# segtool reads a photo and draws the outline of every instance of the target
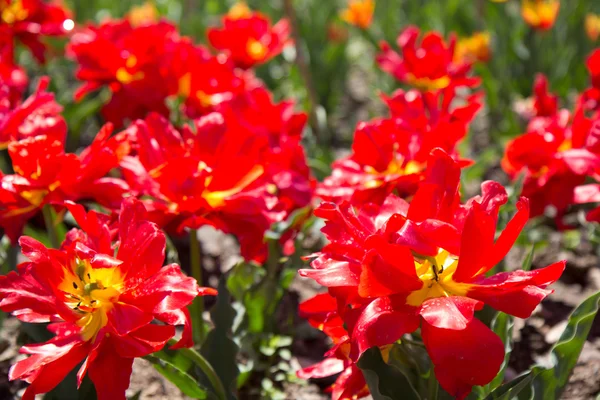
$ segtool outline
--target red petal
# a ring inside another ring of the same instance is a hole
[[[431,324],[424,320],[421,330],[423,341],[435,367],[435,375],[443,389],[458,399],[463,399],[471,392],[473,385],[484,385],[490,382],[496,375],[504,359],[504,345],[498,336],[476,318],[472,318],[460,329],[445,329]],[[459,310],[455,310],[456,316],[445,318],[459,320],[466,319]]]
[[[467,215],[463,229],[461,241],[461,249],[457,269],[453,277],[456,282],[468,282],[483,270],[488,270],[493,266],[489,261],[492,251],[495,233],[496,217],[486,213],[481,205],[477,203],[473,203]]]
[[[460,166],[447,153],[438,148],[433,150],[430,155],[427,162],[427,174],[424,180],[421,184],[411,203],[408,214],[408,218],[416,222],[431,218],[438,219],[444,221],[449,221],[453,214],[454,210],[458,204],[459,198]]]
[[[335,358],[327,358],[322,361],[318,363],[298,371],[297,372],[297,376],[302,379],[308,379],[312,378],[317,379],[324,378],[330,376],[335,375],[341,372],[345,369],[343,360]]]
[[[332,400],[359,399],[365,397],[369,394],[369,390],[361,370],[354,364],[353,364],[341,373],[333,385],[332,396]]]
[[[153,223],[142,220],[145,216],[145,208],[140,202],[131,198],[127,198],[123,203],[119,223],[120,227],[119,230],[120,244],[117,259],[124,261],[120,268],[126,275],[125,280],[127,287],[132,288],[139,284],[150,276],[158,272],[163,264],[165,253],[166,241],[164,233]]]
[[[372,249],[367,254],[363,262],[358,289],[359,295],[366,298],[371,297],[381,297],[394,294],[407,293],[420,289],[422,285],[416,274],[414,257],[408,247],[387,243],[384,239],[379,236],[371,236],[365,246]]]
[[[33,355],[17,363],[11,367],[9,374],[9,380],[22,379],[32,383],[25,392],[22,398],[26,400],[34,400],[36,394],[48,392],[64,379],[69,372],[86,356],[89,350],[88,344],[81,342],[79,335],[58,340],[54,339],[44,344],[38,345],[34,345],[24,348],[26,352]]]
[[[313,279],[322,286],[330,287],[343,286],[357,286],[359,283],[359,277],[358,272],[354,270],[348,262],[331,260],[331,266],[323,269],[305,269],[299,270],[300,276]]]
[[[88,369],[88,373],[90,378],[94,384],[96,389],[98,400],[118,400],[125,399],[125,392],[129,386],[130,378],[132,371],[133,358],[124,358],[119,356],[113,347],[109,340],[103,340],[102,344],[97,350],[96,355],[89,364]]]
[[[419,326],[420,320],[416,312],[416,308],[401,304],[403,299],[392,299],[388,297],[381,297],[371,302],[362,312],[359,317],[353,330],[352,337],[358,347],[358,354],[357,359],[365,351],[374,346],[381,346],[393,343],[400,338],[403,334],[415,331]]]
[[[488,262],[487,267],[488,268],[479,273],[482,274],[486,272],[501,261],[511,249],[520,233],[529,219],[529,202],[527,198],[521,197],[517,203],[517,212],[509,222],[493,246],[492,253]]]
[[[114,350],[122,357],[129,358],[142,357],[162,349],[167,342],[174,336],[175,330],[173,326],[161,325],[147,325],[122,337],[116,337],[111,340]]]
[[[109,322],[119,335],[125,335],[150,323],[154,318],[152,314],[132,305],[120,302],[112,304],[114,305],[108,314]]]
[[[535,308],[551,291],[544,288],[558,280],[565,268],[565,261],[560,261],[545,268],[532,271],[520,271],[508,272],[497,274],[489,278],[485,278],[474,281],[472,286],[468,293],[468,296],[484,302],[492,307],[496,309],[521,318],[528,318]]]
[[[198,294],[199,289],[196,280],[183,274],[178,264],[171,264],[160,269],[160,271],[152,276],[147,278],[142,285],[136,287],[133,291],[122,294],[120,300],[144,310],[149,313],[158,314],[177,310],[186,307],[195,299]]]

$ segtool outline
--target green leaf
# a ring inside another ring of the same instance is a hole
[[[171,363],[169,356],[164,356],[167,354],[162,351],[143,357],[154,365],[154,367],[158,372],[175,385],[187,396],[197,399],[208,399],[208,391],[195,379],[178,365]]]
[[[498,387],[489,394],[484,400],[508,400],[513,399],[519,395],[531,382],[534,376],[529,372],[528,372],[520,376],[505,384]]]
[[[540,366],[536,366],[531,369],[534,376],[532,384],[533,394],[532,400],[544,400],[559,399],[569,379],[571,373],[576,364],[598,310],[600,297],[600,291],[585,300],[576,308],[568,319],[568,323],[559,340],[553,348],[551,352],[553,367],[547,368]]]
[[[529,271],[531,268],[535,251],[536,244],[534,243],[532,246],[530,251],[527,256],[524,260],[522,266],[522,270],[525,271]]]
[[[239,349],[236,343],[231,339],[232,331],[232,326],[237,313],[231,305],[231,296],[227,288],[225,277],[221,277],[218,288],[218,294],[216,303],[211,312],[211,317],[215,327],[211,330],[202,346],[201,353],[212,366],[215,372],[220,379],[228,393],[228,399],[236,399],[234,394],[239,370],[237,364],[237,354]]]
[[[400,394],[403,400],[420,400],[421,398],[411,384],[408,378],[404,375],[400,369],[395,366],[385,363],[378,347],[373,347],[365,352],[360,359],[357,364],[362,371],[372,396],[374,400],[391,400],[398,399]]]
[[[512,342],[512,334],[514,322],[513,317],[503,312],[498,312],[491,325],[491,329],[498,335],[504,344],[505,356],[504,360],[496,377],[486,386],[486,394],[491,392],[501,385],[504,380],[505,372],[510,356],[512,349],[511,340]]]

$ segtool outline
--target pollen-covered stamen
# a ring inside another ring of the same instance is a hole
[[[101,328],[107,324],[107,313],[118,300],[122,286],[122,276],[117,268],[93,268],[88,261],[76,260],[70,269],[65,271],[65,277],[59,288],[65,293],[65,303],[80,316],[76,324],[83,328],[81,333],[85,341],[93,339]]]
[[[429,257],[415,258],[415,266],[417,275],[423,284],[422,288],[411,293],[407,299],[407,303],[414,306],[419,306],[427,299],[439,297],[446,297],[454,295],[460,296],[464,296],[468,290],[469,284],[460,283],[453,280],[453,276],[458,265],[458,259],[452,256],[446,251],[440,249],[439,253],[434,257]]]

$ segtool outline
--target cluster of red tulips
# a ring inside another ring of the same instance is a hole
[[[174,349],[194,346],[189,306],[197,296],[217,294],[173,264],[164,266],[166,234],[176,236],[209,225],[237,238],[244,259],[261,263],[270,257],[264,234],[275,224],[286,220],[297,210],[315,205],[314,215],[326,221],[322,231],[328,241],[299,275],[315,280],[328,291],[300,304],[300,314],[331,338],[333,346],[322,362],[297,372],[301,378],[319,378],[340,374],[331,389],[333,400],[362,398],[370,392],[358,362],[364,352],[376,346],[386,361],[390,346],[417,332],[433,364],[436,380],[453,397],[464,399],[476,385],[486,385],[496,376],[505,358],[504,343],[473,314],[484,306],[526,319],[550,292],[547,287],[561,277],[565,261],[538,270],[490,273],[512,247],[530,217],[546,214],[555,217],[560,227],[569,205],[600,201],[600,176],[600,49],[587,59],[592,86],[580,95],[573,111],[561,109],[544,76],[536,78],[533,99],[526,110],[527,132],[508,143],[502,167],[514,179],[525,174],[522,195],[514,204],[516,211],[499,236],[496,232],[500,208],[510,201],[505,188],[495,181],[483,181],[480,195],[461,201],[461,170],[473,163],[458,151],[484,101],[472,64],[490,56],[477,45],[490,39],[483,34],[468,44],[411,26],[401,31],[395,47],[383,41],[375,63],[407,88],[380,95],[389,113],[356,125],[351,154],[333,163],[331,175],[318,184],[311,174],[301,140],[307,118],[288,99],[278,103],[252,69],[280,54],[291,42],[291,25],[285,18],[273,25],[267,17],[239,2],[223,17],[221,26],[207,30],[210,49],[179,33],[175,24],[140,11],[95,25],[76,26],[65,8],[39,0],[0,0],[0,142],[10,157],[13,173],[0,175],[0,227],[28,260],[0,279],[0,309],[27,323],[46,323],[54,338],[44,343],[25,345],[20,351],[28,356],[11,367],[9,378],[29,382],[23,399],[50,391],[78,364],[78,384],[89,375],[100,399],[124,399],[134,359],[160,350],[175,337]],[[77,102],[101,89],[111,94],[100,113],[106,122],[89,146],[75,153],[66,152],[67,124],[45,78],[40,79],[35,92],[24,98],[29,78],[15,60],[15,46],[25,46],[40,64],[45,61],[45,36],[67,36],[66,57],[74,61],[80,86],[74,95]],[[44,222],[49,232],[68,212],[76,223],[61,243],[50,233],[51,249],[22,233],[26,224]],[[346,11],[343,19],[362,27],[369,26],[373,4],[367,0]],[[280,241],[285,253],[293,253],[293,231]],[[590,221],[600,221],[600,208],[587,213]]]

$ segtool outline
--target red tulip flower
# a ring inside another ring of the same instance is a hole
[[[68,50],[70,54],[79,64],[76,77],[85,82],[75,93],[75,98],[80,99],[88,93],[105,86],[109,87],[112,93],[111,101],[102,109],[103,117],[119,126],[125,121],[144,117],[148,112],[155,111],[167,116],[169,111],[165,103],[167,97],[177,93],[177,80],[172,69],[180,39],[174,26],[165,22],[133,27],[128,20],[114,22],[109,21],[97,26],[91,26],[73,35]]]
[[[268,148],[267,141],[243,131],[229,130],[221,114],[212,113],[195,122],[195,133],[187,126],[180,133],[163,118],[154,113],[144,120],[137,121],[128,131],[135,143],[134,156],[125,157],[121,164],[124,176],[135,192],[153,198],[146,203],[153,221],[173,232],[180,233],[186,228],[196,229],[204,225],[210,225],[236,236],[240,242],[242,255],[249,259],[264,257],[266,249],[263,240],[264,233],[272,223],[281,219],[283,213],[276,209],[278,199],[274,194],[276,189],[270,184],[266,170],[265,160],[262,156]]]
[[[495,377],[504,359],[504,347],[501,339],[473,315],[486,304],[500,311],[522,318],[528,317],[539,303],[551,292],[545,287],[558,280],[566,263],[560,262],[540,270],[504,272],[489,277],[485,276],[508,252],[528,219],[529,205],[527,199],[521,198],[517,205],[518,211],[497,239],[495,235],[499,208],[508,198],[503,187],[495,182],[484,182],[481,196],[472,199],[462,206],[457,202],[459,180],[458,167],[452,159],[437,149],[432,153],[430,165],[434,165],[410,205],[392,195],[380,206],[368,204],[354,208],[346,201],[339,204],[323,203],[314,213],[327,221],[323,231],[329,241],[312,263],[313,270],[301,270],[301,275],[308,277],[329,288],[342,307],[358,310],[359,316],[351,322],[350,339],[353,346],[351,355],[354,360],[372,346],[385,346],[420,328],[423,341],[433,363],[436,377],[443,389],[460,399],[464,399],[475,385],[485,385]]]
[[[92,199],[107,207],[118,207],[128,188],[123,181],[105,176],[110,170],[118,165],[121,158],[129,152],[129,145],[121,134],[109,138],[112,130],[111,126],[106,126],[99,133],[92,144],[79,155],[64,152],[64,143],[45,135],[41,135],[10,143],[8,147],[9,156],[11,157],[14,174],[1,176],[0,199],[0,225],[14,244],[17,240],[25,224],[47,204],[54,203],[62,203],[67,200]]]
[[[59,250],[48,249],[31,237],[21,237],[20,242],[23,254],[31,260],[18,266],[18,270],[0,278],[0,308],[23,321],[34,323],[51,322],[48,329],[57,335],[46,343],[23,346],[21,352],[30,356],[11,366],[9,376],[11,380],[20,379],[30,383],[23,396],[24,400],[33,400],[36,394],[48,392],[64,379],[67,374],[83,360],[77,376],[79,385],[87,373],[95,386],[100,400],[125,399],[125,391],[128,387],[134,358],[145,356],[161,349],[176,334],[175,325],[184,325],[183,336],[175,347],[191,346],[191,321],[186,307],[199,295],[214,294],[214,290],[199,287],[194,279],[184,276],[176,263],[163,267],[165,252],[165,236],[156,225],[145,220],[145,209],[134,198],[123,201],[118,228],[119,245],[116,254],[105,239],[108,232],[99,215],[93,212],[87,214],[73,205],[74,216],[91,231],[78,233],[81,239],[68,244]]]
[[[0,0],[0,46],[8,46],[3,51],[7,51],[11,54],[10,61],[14,61],[14,40],[16,39],[28,48],[39,62],[44,62],[46,46],[41,40],[43,36],[61,36],[73,29],[74,24],[70,17],[70,13],[60,1],[49,2],[41,0]]]
[[[284,18],[272,26],[269,18],[258,12],[251,11],[244,2],[240,2],[233,6],[228,13],[222,19],[223,28],[210,28],[207,33],[209,41],[214,48],[227,52],[237,67],[247,69],[263,63],[280,54],[285,46],[290,43],[290,23]]]
[[[54,94],[46,91],[49,84],[49,79],[45,77],[40,80],[36,92],[15,109],[10,108],[10,101],[0,102],[0,147],[6,147],[10,142],[40,135],[44,135],[50,139],[65,142],[67,131],[67,126],[64,119],[60,114],[63,108],[55,102]]]
[[[298,371],[297,376],[302,379],[320,379],[339,374],[334,384],[327,389],[331,394],[332,400],[359,399],[368,396],[370,392],[361,370],[356,365],[349,356],[351,345],[347,331],[343,326],[344,322],[337,313],[337,302],[335,298],[324,292],[300,304],[299,311],[301,317],[307,318],[310,324],[326,333],[331,339],[334,345],[325,355],[325,359],[318,363]]]
[[[333,163],[333,173],[317,188],[316,195],[328,201],[350,200],[354,203],[374,202],[381,203],[392,191],[403,197],[414,194],[427,169],[427,161],[431,150],[439,146],[458,159],[456,147],[466,134],[470,123],[481,106],[478,95],[468,96],[465,106],[451,107],[451,102],[455,98],[454,89],[450,88],[441,91],[421,93],[415,90],[406,92],[399,90],[391,97],[383,97],[391,112],[392,117],[359,123],[355,132],[351,155]],[[462,166],[470,165],[468,161],[461,161]]]
[[[530,199],[532,205],[531,216],[537,216],[549,211],[548,206],[552,207],[558,223],[562,226],[561,218],[569,205],[582,201],[573,199],[575,187],[583,184],[587,177],[597,176],[600,171],[600,148],[596,143],[596,130],[592,129],[597,116],[587,117],[585,108],[587,99],[585,95],[581,96],[575,111],[572,115],[568,110],[558,109],[556,97],[547,93],[547,84],[545,78],[537,77],[534,89],[534,117],[529,122],[526,133],[510,141],[507,145],[501,166],[512,178],[516,178],[522,171],[526,174],[522,194]]]
[[[381,43],[381,52],[377,57],[377,62],[382,70],[393,76],[400,81],[423,90],[432,90],[441,89],[451,86],[461,86],[474,87],[479,84],[479,79],[470,77],[471,63],[456,59],[455,53],[456,41],[455,36],[451,36],[449,42],[445,42],[442,36],[436,32],[427,32],[419,43],[418,39],[421,31],[415,26],[409,26],[399,35],[397,42],[402,54],[397,54],[386,41]]]

